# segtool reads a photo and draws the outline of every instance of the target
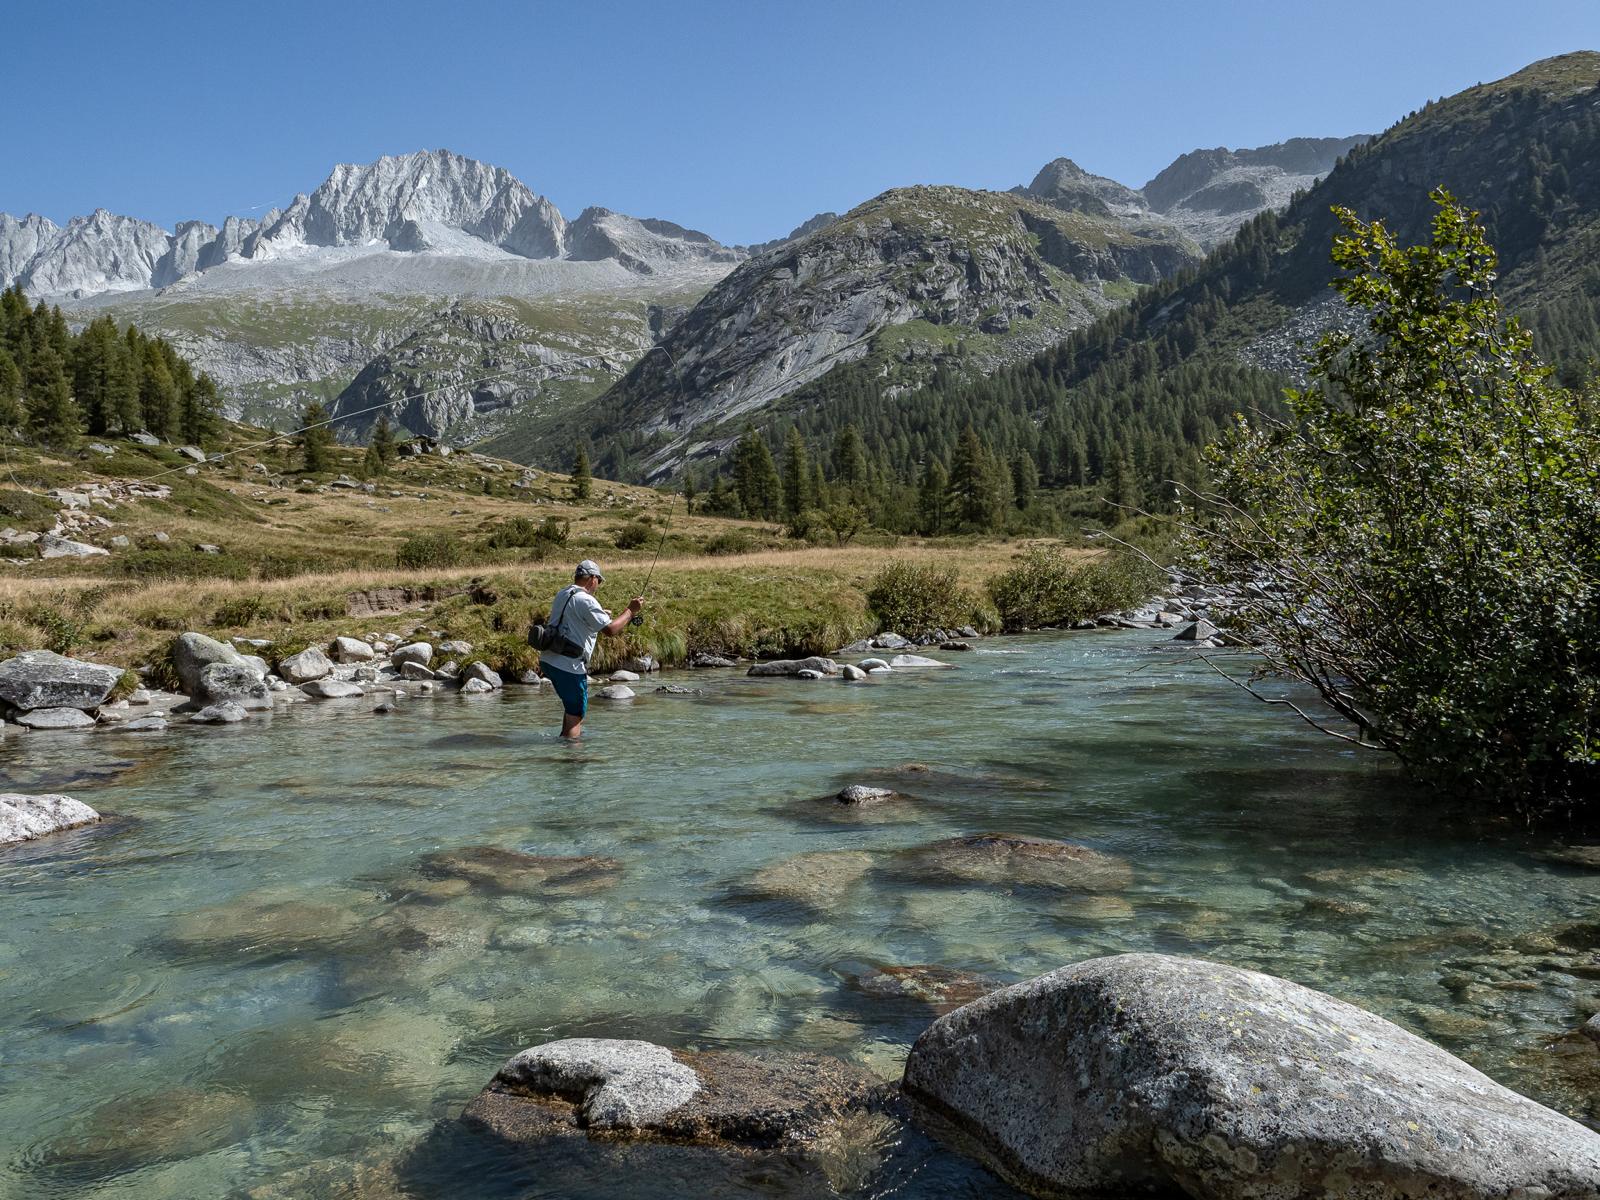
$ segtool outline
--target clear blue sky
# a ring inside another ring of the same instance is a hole
[[[263,4],[9,0],[4,18],[6,100],[0,118],[0,212],[39,212],[58,222],[98,206],[161,223],[264,211],[316,186],[334,163],[441,146],[506,167],[572,217],[588,204],[687,223],[731,244],[775,237],[820,209],[844,210],[888,187],[929,181],[999,189],[1027,181],[1048,159],[1060,155],[1137,187],[1177,155],[1202,145],[1256,146],[1292,136],[1376,132],[1428,99],[1507,74],[1542,56],[1600,47],[1597,0],[1254,2],[1148,0],[1144,3],[768,0],[481,2],[282,0]]]

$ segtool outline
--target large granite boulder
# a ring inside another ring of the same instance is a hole
[[[1089,960],[997,992],[940,1018],[918,1039],[907,1061],[903,1089],[934,1133],[1035,1197],[1098,1197],[1184,1191],[1196,1197],[1265,1200],[1320,1197],[1587,1200],[1600,1196],[1600,1135],[1509,1090],[1434,1045],[1360,1008],[1282,979],[1209,962],[1154,954],[1129,954]]]
[[[204,706],[231,702],[249,711],[264,711],[272,709],[271,691],[254,664],[242,661],[238,663],[216,662],[208,664],[201,670],[194,699]]]
[[[224,663],[232,665],[244,665],[244,659],[235,648],[193,631],[181,635],[172,643],[171,656],[174,669],[182,684],[184,692],[191,696],[199,696],[201,689],[201,675],[205,667],[215,663]]]
[[[337,663],[348,664],[372,661],[377,654],[369,642],[346,636],[337,636],[332,643],[332,657]]]
[[[104,702],[122,677],[122,669],[68,658],[50,651],[38,650],[21,653],[0,664],[0,700],[21,711],[46,708],[93,708]]]
[[[747,671],[748,676],[799,676],[802,671],[814,671],[820,676],[831,676],[839,673],[839,665],[832,659],[814,656],[798,660],[774,660],[753,665]]]
[[[968,882],[1003,886],[1022,885],[1084,891],[1111,891],[1125,889],[1132,880],[1131,866],[1126,860],[1070,841],[1007,833],[989,833],[946,839],[907,851],[903,862],[914,873],[949,882]]]
[[[643,1041],[579,1038],[546,1043],[510,1058],[462,1116],[468,1124],[512,1143],[535,1144],[555,1137],[632,1138],[738,1150],[806,1154],[850,1117],[892,1106],[893,1090],[868,1070],[822,1055],[792,1054],[759,1058],[726,1051],[680,1052]]]
[[[98,822],[100,815],[87,805],[65,795],[49,794],[31,796],[13,793],[0,793],[0,846],[27,841],[52,833]]]
[[[402,668],[409,662],[422,667],[428,667],[434,656],[433,646],[426,642],[414,642],[400,646],[392,651],[390,657],[392,665],[398,670]]]

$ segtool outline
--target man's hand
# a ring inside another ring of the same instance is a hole
[[[642,609],[644,602],[643,597],[635,597],[628,602],[627,609],[630,614],[637,615]]]

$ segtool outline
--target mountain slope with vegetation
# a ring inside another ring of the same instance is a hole
[[[1569,383],[1586,378],[1600,342],[1600,54],[1585,52],[1539,62],[1514,76],[1427,104],[1369,143],[1351,150],[1330,174],[1281,213],[1263,212],[1200,265],[1184,269],[1028,361],[982,378],[957,370],[938,371],[915,391],[885,380],[875,362],[852,365],[790,394],[765,431],[774,446],[794,427],[812,449],[827,448],[847,427],[855,430],[875,471],[902,491],[916,487],[934,465],[949,469],[968,425],[977,430],[996,464],[1012,463],[1011,478],[1036,477],[1043,488],[1091,487],[1114,503],[1165,508],[1175,497],[1166,480],[1199,481],[1201,451],[1239,411],[1276,408],[1308,345],[1325,329],[1347,325],[1352,317],[1331,293],[1330,247],[1338,227],[1331,208],[1345,205],[1365,219],[1381,218],[1402,241],[1425,241],[1434,207],[1428,194],[1441,184],[1482,214],[1501,256],[1500,294],[1532,325],[1539,350]]]
[[[685,456],[716,452],[752,418],[765,420],[771,407],[799,389],[851,363],[870,359],[884,387],[909,387],[929,379],[942,361],[958,359],[992,368],[1051,342],[1125,298],[1134,286],[1162,278],[1198,257],[1192,244],[1174,235],[1132,233],[1115,221],[1056,209],[1026,197],[945,187],[917,187],[889,191],[809,235],[744,264],[709,293],[662,341],[662,353],[647,355],[583,417],[600,447],[597,464],[611,474],[657,476],[673,471]]]

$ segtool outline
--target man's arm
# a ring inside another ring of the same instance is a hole
[[[634,597],[629,603],[626,609],[600,631],[603,636],[617,636],[626,630],[635,615],[642,609],[643,603],[642,597]]]

